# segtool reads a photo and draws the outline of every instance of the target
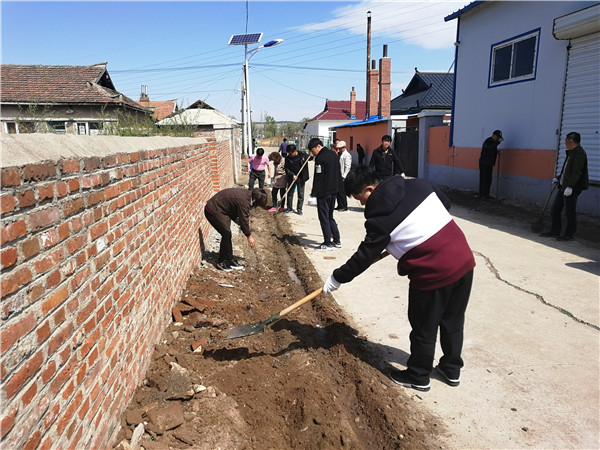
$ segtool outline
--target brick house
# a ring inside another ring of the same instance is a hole
[[[168,117],[172,115],[178,111],[177,102],[176,100],[157,101],[150,101],[149,97],[147,93],[147,86],[143,85],[142,88],[142,92],[139,99],[138,103],[143,107],[150,110],[153,118],[159,121]]]
[[[119,112],[143,119],[148,117],[148,110],[133,100],[117,91],[106,68],[106,62],[87,66],[15,65],[0,65],[2,88],[0,94],[0,132],[12,134],[18,133],[49,132],[61,134],[102,134],[102,130],[110,123],[115,123]]]

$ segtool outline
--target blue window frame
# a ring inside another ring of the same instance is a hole
[[[536,75],[540,28],[539,28],[495,44],[494,43],[491,47],[489,81],[488,87],[493,87],[535,79]]]

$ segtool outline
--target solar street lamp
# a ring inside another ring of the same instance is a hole
[[[271,47],[283,42],[283,39],[275,39],[257,47],[249,51],[247,45],[252,44],[259,43],[262,37],[262,33],[251,33],[253,34],[235,35],[231,37],[228,45],[244,45],[245,49],[245,59],[243,67],[242,107],[243,141],[242,154],[245,153],[248,155],[254,153],[252,143],[251,116],[249,81],[249,66],[248,61],[257,51],[263,48]]]

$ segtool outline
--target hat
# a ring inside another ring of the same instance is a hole
[[[502,136],[502,132],[500,130],[496,130],[492,133],[495,135],[500,138],[504,137]]]
[[[346,147],[346,142],[342,140],[341,140],[337,143],[336,148],[338,148],[338,149]]]

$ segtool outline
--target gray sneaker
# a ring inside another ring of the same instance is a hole
[[[342,245],[341,241],[337,241],[339,242],[334,242],[333,245],[337,248],[342,248]]]
[[[229,261],[225,260],[217,263],[216,266],[219,269],[226,272],[230,272],[233,270],[231,266],[230,265]]]
[[[322,243],[316,248],[320,250],[325,250],[329,251],[333,250],[333,246],[332,244]]]
[[[454,387],[459,386],[460,382],[460,379],[454,379],[450,378],[437,364],[436,368],[437,372],[442,376],[443,380],[444,381],[450,386]]]
[[[235,270],[244,270],[245,268],[246,267],[242,265],[237,262],[237,261],[233,259],[229,261],[228,262],[230,267]]]

